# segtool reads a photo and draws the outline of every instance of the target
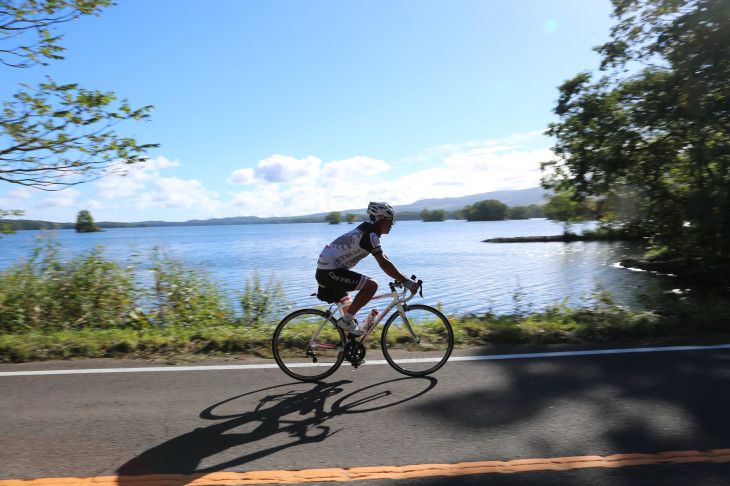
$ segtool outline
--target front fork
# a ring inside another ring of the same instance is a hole
[[[406,315],[408,308],[408,304],[398,304],[398,311],[405,326],[412,339],[418,344],[420,343],[420,337],[417,336],[413,330],[408,319]]]

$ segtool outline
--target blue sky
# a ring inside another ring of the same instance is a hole
[[[581,71],[597,69],[600,58],[591,48],[606,42],[612,25],[610,0],[525,0],[514,2],[491,0],[209,0],[123,0],[97,18],[85,18],[60,26],[67,60],[25,70],[2,68],[0,100],[8,100],[20,82],[36,84],[49,74],[59,83],[76,82],[87,88],[112,91],[135,106],[155,105],[150,121],[120,125],[117,132],[160,146],[149,153],[150,161],[131,170],[124,178],[115,176],[51,193],[0,183],[0,209],[24,209],[26,218],[72,222],[80,209],[89,209],[97,221],[189,220],[233,216],[287,216],[363,207],[373,199],[404,205],[423,198],[448,197],[538,186],[540,177],[539,163],[551,159],[552,140],[541,134],[552,120],[558,85]]]

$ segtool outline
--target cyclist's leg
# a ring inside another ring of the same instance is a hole
[[[352,303],[352,299],[348,292],[348,294],[339,301],[342,311],[342,315],[343,315],[348,312],[350,307]]]

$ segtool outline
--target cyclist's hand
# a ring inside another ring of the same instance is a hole
[[[402,284],[406,289],[410,290],[412,294],[416,292],[418,289],[418,283],[411,279],[406,279],[406,280],[402,282]]]

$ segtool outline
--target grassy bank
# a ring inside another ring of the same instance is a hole
[[[22,362],[42,360],[105,357],[150,359],[175,362],[215,355],[247,355],[270,358],[270,339],[277,321],[289,310],[279,284],[272,280],[263,284],[255,272],[243,290],[231,291],[209,277],[206,272],[170,257],[158,249],[135,255],[130,262],[119,263],[106,257],[102,247],[70,259],[61,259],[61,248],[52,240],[43,240],[27,260],[0,274],[0,362]],[[589,306],[579,308],[557,305],[535,312],[516,311],[511,315],[488,314],[451,317],[458,348],[486,344],[625,343],[707,343],[730,339],[730,303],[722,300],[700,306],[682,300],[670,307],[653,311],[634,311],[617,307],[606,295]],[[378,339],[369,339],[370,346],[377,346]]]
[[[612,307],[575,309],[565,308],[553,308],[526,315],[487,315],[451,318],[458,348],[488,344],[521,344],[530,345],[598,343],[655,345],[660,344],[706,344],[729,341],[730,337],[730,307],[726,303],[712,306],[692,309],[678,306],[673,313],[639,312]],[[0,335],[0,362],[23,362],[56,359],[91,358],[100,357],[148,359],[167,362],[183,362],[208,356],[237,355],[271,358],[270,341],[275,324],[262,322],[256,325],[237,325],[231,322],[212,326],[153,328],[91,328],[44,331],[36,330]],[[379,344],[377,330],[374,339],[367,340],[372,348]]]
[[[561,242],[568,243],[580,241],[601,241],[605,242],[622,241],[641,241],[642,238],[630,234],[625,230],[618,228],[612,228],[600,227],[593,230],[584,230],[580,235],[567,231],[560,235],[542,236],[501,237],[488,239],[483,241],[489,243],[517,243],[540,242]]]

